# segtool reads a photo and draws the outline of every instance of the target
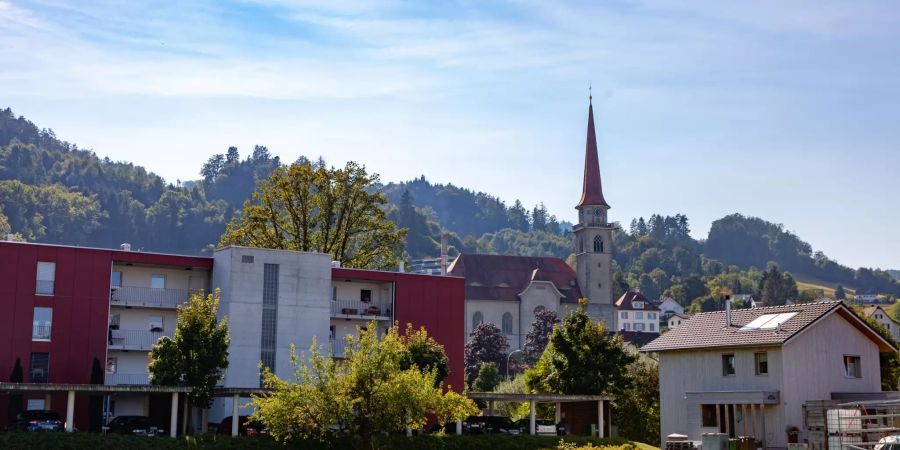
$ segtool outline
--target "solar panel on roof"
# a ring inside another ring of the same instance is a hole
[[[788,312],[790,313],[766,314],[758,317],[743,327],[738,331],[770,330],[775,329],[796,315],[798,312]]]

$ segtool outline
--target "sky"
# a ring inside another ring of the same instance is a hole
[[[713,220],[737,212],[780,223],[834,259],[849,266],[900,268],[900,10],[893,2],[769,1],[528,1],[273,0],[162,2],[0,0],[0,103],[71,142],[111,158],[145,166],[170,181],[195,179],[204,160],[234,144],[246,155],[259,143],[289,162],[302,155],[340,165],[349,160],[359,161],[387,182],[419,177],[490,193],[510,203],[519,198],[527,207],[542,202],[560,219],[573,221],[581,190],[589,84],[592,88],[605,197],[612,206],[609,217],[626,225],[636,216],[686,213],[695,237],[705,237]]]

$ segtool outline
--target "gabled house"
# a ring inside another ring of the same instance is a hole
[[[655,352],[659,357],[661,436],[677,433],[686,435],[692,440],[701,440],[701,433],[720,432],[732,436],[753,436],[767,448],[788,446],[787,429],[794,426],[800,431],[799,442],[806,438],[802,412],[803,403],[812,400],[829,400],[835,392],[852,393],[881,392],[879,353],[897,351],[896,347],[841,302],[822,302],[784,306],[721,311],[697,314],[642,348],[642,352]]]
[[[655,333],[659,332],[660,318],[660,313],[659,308],[649,301],[638,291],[629,291],[622,295],[615,303],[617,316],[616,320],[617,326],[617,330],[627,331],[650,332]]]
[[[898,322],[888,315],[881,306],[874,305],[863,308],[863,313],[864,315],[873,319],[884,327],[891,335],[896,340],[900,340],[900,322]]]
[[[680,305],[677,301],[669,297],[662,297],[658,303],[657,306],[660,311],[662,315],[667,316],[673,314],[684,314],[684,307]]]
[[[684,314],[674,313],[668,318],[667,323],[667,328],[670,330],[675,328],[679,326],[690,318],[690,316]]]

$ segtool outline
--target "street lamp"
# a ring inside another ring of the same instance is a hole
[[[522,350],[517,349],[509,353],[507,357],[506,372],[506,376],[507,382],[509,379],[509,365],[511,356],[516,353],[522,353]]]

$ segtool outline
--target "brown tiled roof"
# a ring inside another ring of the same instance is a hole
[[[877,305],[871,305],[863,308],[863,312],[866,317],[871,317],[876,311],[880,309],[885,318],[890,320],[895,323],[900,323],[895,320],[888,314],[884,310],[881,306]]]
[[[518,300],[518,294],[524,291],[532,280],[551,282],[564,295],[563,302],[575,302],[582,297],[578,284],[575,271],[561,259],[553,257],[537,257],[502,255],[472,254],[460,254],[448,269],[448,274],[465,278],[466,282],[466,298],[478,300]]]
[[[818,302],[794,305],[732,310],[732,326],[726,328],[724,311],[711,312],[696,314],[677,327],[669,331],[642,348],[642,351],[653,352],[690,349],[730,347],[778,345],[782,344],[820,318],[834,311],[840,314],[854,326],[875,341],[884,352],[894,349],[863,321],[859,320],[853,312],[840,302]],[[795,316],[784,322],[778,330],[739,331],[741,327],[766,314],[788,313],[797,312]]]
[[[589,108],[589,112],[585,159],[583,186],[583,194],[576,208],[580,208],[584,206],[604,206],[610,208],[603,196],[595,131],[593,116],[592,105]]]
[[[640,292],[630,291],[622,295],[615,303],[616,307],[621,310],[634,310],[655,311],[659,311],[659,308],[651,302],[649,302]],[[638,309],[633,306],[633,302],[636,301],[643,302],[643,308]]]

